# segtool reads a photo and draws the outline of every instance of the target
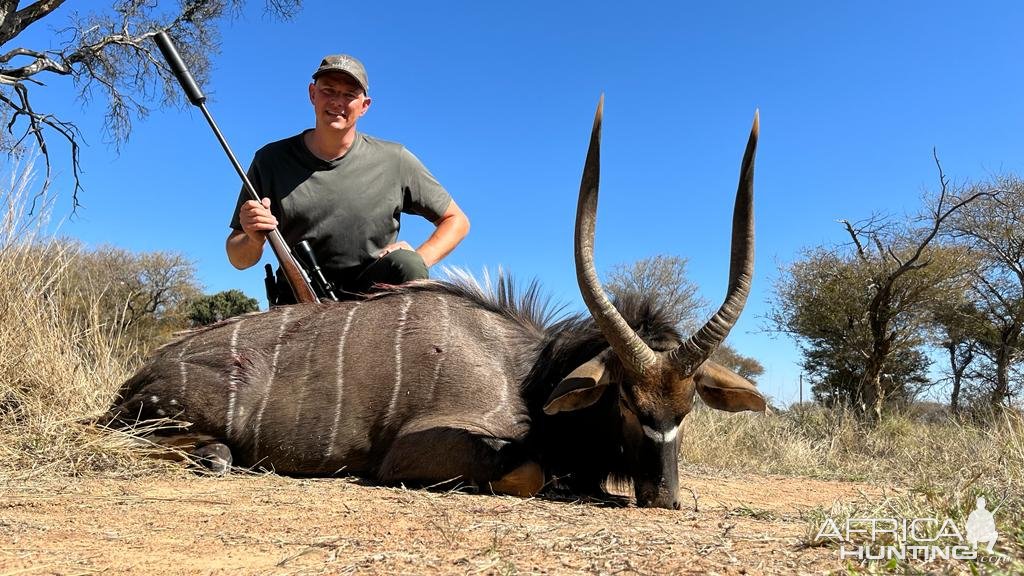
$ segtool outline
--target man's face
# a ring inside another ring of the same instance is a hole
[[[353,78],[346,74],[338,72],[322,74],[309,87],[309,96],[315,110],[317,127],[328,127],[339,130],[344,130],[355,126],[357,120],[368,110],[371,100]]]

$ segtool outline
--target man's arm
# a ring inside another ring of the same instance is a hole
[[[443,215],[433,223],[436,227],[430,237],[416,250],[429,268],[441,260],[451,252],[468,233],[470,226],[469,220],[463,211],[457,205],[453,199]]]
[[[258,263],[262,257],[263,247],[266,241],[266,234],[277,227],[277,221],[270,210],[270,198],[263,198],[262,204],[251,200],[244,202],[239,211],[239,220],[242,230],[232,230],[227,239],[226,248],[229,261],[238,269],[246,269]]]

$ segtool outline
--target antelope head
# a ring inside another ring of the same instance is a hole
[[[575,232],[575,265],[582,296],[596,323],[610,346],[560,382],[543,407],[546,414],[577,410],[593,405],[604,393],[617,389],[624,443],[638,506],[678,509],[678,460],[681,421],[691,410],[697,393],[709,407],[727,411],[766,410],[765,399],[750,382],[708,359],[726,337],[741,314],[751,287],[754,256],[753,199],[754,161],[760,123],[756,112],[742,162],[733,216],[731,257],[727,295],[720,308],[703,326],[675,348],[654,350],[625,322],[602,289],[594,264],[593,253],[600,164],[600,142],[603,107],[603,95],[597,108],[580,189]]]

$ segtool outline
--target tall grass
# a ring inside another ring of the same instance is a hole
[[[995,414],[985,423],[951,417],[923,421],[911,415],[891,414],[875,425],[863,421],[850,411],[809,406],[770,415],[742,414],[730,415],[706,409],[696,410],[684,420],[684,433],[701,442],[684,442],[682,458],[693,465],[713,468],[754,470],[766,473],[804,475],[830,479],[876,481],[881,479],[909,483],[932,478],[967,475],[998,479],[1024,488],[1024,418],[1013,410]]]
[[[1005,560],[995,572],[990,565],[970,567],[988,573],[1024,573],[1024,416],[1013,410],[995,413],[985,422],[948,417],[923,421],[909,415],[890,414],[877,424],[867,424],[851,412],[811,406],[768,415],[728,414],[708,409],[697,409],[684,420],[683,462],[702,472],[722,473],[751,472],[865,482],[885,491],[855,503],[839,503],[807,513],[807,546],[828,545],[814,538],[825,517],[841,523],[847,518],[950,518],[962,526],[975,505],[977,496],[984,496],[995,515],[1000,536],[997,549]],[[949,570],[950,566],[906,566],[895,567],[909,573],[919,570]],[[858,568],[886,571],[895,568],[887,565],[871,565]]]
[[[0,186],[0,481],[31,477],[39,473],[76,474],[88,471],[126,471],[135,464],[124,438],[78,424],[83,418],[101,412],[108,405],[118,384],[125,379],[131,360],[116,354],[118,334],[97,321],[98,314],[70,315],[65,300],[69,291],[61,289],[77,257],[77,243],[61,242],[45,233],[51,206],[48,197],[37,197],[29,168],[15,167]]]

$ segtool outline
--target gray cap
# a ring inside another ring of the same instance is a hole
[[[317,69],[311,77],[315,80],[323,74],[330,72],[342,72],[352,76],[368,95],[368,81],[366,71],[362,63],[355,58],[349,55],[342,54],[340,55],[329,55],[324,58]]]

